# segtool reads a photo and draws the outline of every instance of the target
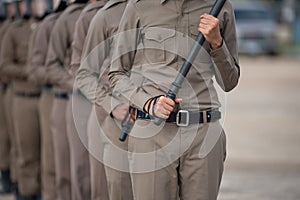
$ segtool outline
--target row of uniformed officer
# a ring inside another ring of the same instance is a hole
[[[37,4],[21,1],[17,1],[17,3],[21,18],[16,20],[8,27],[4,36],[1,46],[1,74],[6,77],[11,81],[11,87],[12,95],[11,100],[12,106],[11,110],[8,104],[7,108],[12,115],[13,124],[11,133],[12,137],[11,143],[16,152],[12,160],[16,160],[15,168],[16,172],[15,177],[11,177],[17,182],[17,199],[23,199],[29,197],[35,199],[40,198],[40,129],[37,109],[39,94],[40,96],[40,87],[31,83],[27,80],[27,67],[31,54],[30,50],[33,44],[33,37],[37,28],[38,21],[39,23]]]
[[[183,0],[176,1],[166,0],[121,0],[98,1],[86,6],[87,0],[75,0],[60,14],[62,7],[45,19],[36,31],[29,30],[20,25],[32,22],[23,20],[7,30],[10,34],[6,34],[1,53],[1,74],[12,80],[13,118],[17,164],[15,180],[18,184],[21,199],[38,199],[41,190],[43,199],[110,199],[114,200],[129,199],[147,200],[160,199],[216,199],[222,175],[226,151],[225,144],[225,134],[219,123],[220,113],[218,109],[220,105],[212,78],[215,76],[218,83],[224,91],[229,91],[237,85],[239,72],[233,11],[230,2],[226,3],[218,19],[206,14],[211,7],[214,1]],[[185,85],[176,102],[181,110],[174,110],[175,102],[163,96],[172,82],[188,51],[191,42],[185,36],[195,37],[200,30],[208,41],[204,46],[205,52],[200,53],[200,59],[196,58],[191,74],[187,77]],[[117,140],[120,130],[120,123],[128,111],[129,105],[136,111],[134,116],[135,124],[127,141],[123,143]],[[189,122],[183,127],[176,126],[173,116],[180,112],[189,115]],[[149,119],[151,115],[169,120],[158,130]],[[114,148],[132,152],[129,157],[116,154]],[[14,48],[6,49],[7,45],[13,44]],[[42,190],[40,186],[40,172],[42,176]],[[87,146],[92,154],[88,156]],[[21,40],[26,34],[27,40]],[[20,43],[11,43],[20,39]],[[39,156],[41,151],[42,163]],[[169,144],[173,146],[168,150]]]
[[[103,164],[92,156],[89,157],[84,145],[87,141],[87,125],[91,109],[91,103],[75,88],[71,99],[71,95],[75,76],[80,64],[85,39],[91,20],[107,1],[96,1],[86,6],[87,0],[78,0],[70,2],[66,11],[67,1],[54,1],[54,11],[41,22],[37,12],[43,5],[36,5],[43,1],[34,0],[30,1],[16,1],[21,17],[8,28],[3,26],[1,30],[9,32],[3,38],[6,42],[2,45],[1,58],[1,75],[3,83],[8,77],[11,81],[11,94],[6,90],[5,95],[10,97],[8,103],[12,102],[13,117],[7,105],[3,106],[14,123],[11,130],[1,129],[5,138],[1,141],[4,145],[1,151],[4,160],[0,162],[3,166],[3,179],[7,177],[16,183],[17,199],[69,199],[132,199],[130,178],[128,173],[123,174],[108,168],[106,172]],[[99,15],[103,22],[103,13],[107,13],[113,21],[110,35],[95,41],[94,45],[116,32],[119,21],[127,1],[110,1]],[[79,102],[81,106],[74,110],[80,113],[79,119],[73,119],[72,101]],[[14,172],[13,159],[17,159],[16,169],[18,173],[9,175],[9,168]],[[7,151],[11,151],[13,156],[9,160]],[[14,136],[16,136],[17,143],[13,146]],[[118,187],[121,181],[125,187]],[[84,138],[80,137],[79,132],[83,134]],[[12,152],[14,146],[17,153]],[[110,177],[107,184],[106,176]],[[7,139],[8,134],[13,139]],[[3,121],[3,125],[9,125]],[[8,166],[10,161],[12,167]],[[91,173],[89,164],[91,162]],[[7,4],[12,5],[13,1]],[[89,51],[85,49],[85,54]],[[92,177],[90,181],[90,172]]]
[[[78,0],[74,2],[54,1],[55,12],[51,14],[38,26],[36,17],[30,17],[30,13],[35,16],[38,7],[43,9],[44,5],[36,5],[45,1],[32,0],[34,1],[16,1],[22,17],[8,28],[1,26],[1,30],[8,32],[1,40],[5,41],[2,46],[1,57],[1,78],[4,82],[9,77],[12,81],[12,95],[4,94],[13,100],[13,113],[12,120],[14,124],[12,130],[1,129],[1,137],[7,137],[2,140],[3,144],[1,151],[1,164],[2,180],[7,179],[17,183],[17,199],[39,199],[41,192],[43,199],[89,199],[90,193],[89,163],[87,151],[76,136],[76,130],[70,114],[66,116],[66,111],[58,107],[67,105],[71,89],[63,86],[64,80],[59,72],[55,74],[55,70],[66,70],[66,78],[73,77],[69,74],[73,36],[76,21],[88,0]],[[83,29],[87,29],[90,18],[96,10],[103,6],[103,3],[96,2],[86,11],[86,15],[91,15],[84,19]],[[7,152],[14,150],[7,145],[15,140],[7,140],[8,131],[12,136],[16,135],[17,145],[10,145],[18,150],[9,160]],[[9,162],[13,163],[10,171],[14,172],[13,159],[17,159],[16,169],[17,173],[9,175]],[[4,105],[5,110],[10,114],[9,106]],[[47,1],[49,6],[53,3]],[[68,9],[64,11],[68,3]],[[65,118],[68,118],[68,125]]]

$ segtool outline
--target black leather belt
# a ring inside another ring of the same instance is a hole
[[[43,86],[43,90],[47,92],[51,91],[53,87],[52,85],[48,84],[47,84]]]
[[[21,97],[33,98],[37,98],[41,96],[39,95],[42,93],[30,93],[20,92],[16,92],[15,95]]]
[[[191,124],[204,123],[214,122],[220,119],[221,119],[221,112],[216,109],[212,109],[214,110],[210,110],[198,112],[194,111],[180,110],[177,112],[172,112],[166,122],[171,123],[175,123],[179,126],[187,126]],[[151,120],[151,119],[150,115],[140,110],[137,110],[136,117],[136,119],[145,120]]]
[[[67,100],[69,99],[69,94],[67,93],[55,93],[55,98]]]

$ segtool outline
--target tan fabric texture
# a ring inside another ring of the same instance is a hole
[[[16,163],[17,158],[16,143],[16,139],[13,122],[14,122],[13,116],[12,113],[13,94],[12,87],[9,87],[6,92],[4,98],[5,112],[5,116],[7,125],[7,129],[9,133],[10,143],[10,164],[11,178],[13,182],[16,182],[17,180],[17,176],[16,172],[17,168]]]
[[[67,92],[71,91],[67,88],[67,83],[71,76],[69,73],[72,50],[71,45],[72,45],[75,26],[76,21],[86,4],[73,3],[63,12],[53,27],[52,32],[50,38],[49,47],[46,60],[46,72],[48,76],[47,81],[51,84],[55,86],[54,91]]]
[[[51,200],[56,199],[55,176],[54,150],[53,143],[53,136],[50,127],[50,116],[53,102],[54,98],[54,94],[49,91],[43,91],[39,101],[39,116],[41,131],[41,170],[42,192],[42,198],[45,200]]]
[[[46,59],[49,46],[49,42],[51,33],[55,23],[58,18],[61,14],[61,12],[57,12],[59,13],[54,13],[46,17],[43,21],[39,26],[39,28],[37,31],[35,39],[35,44],[37,45],[34,45],[32,51],[32,55],[33,55],[27,70],[28,72],[28,80],[33,83],[40,85],[48,84],[47,80],[46,67]]]
[[[56,175],[55,178],[56,200],[71,200],[71,185],[70,162],[70,156],[69,143],[67,135],[66,109],[68,101],[66,100],[54,98],[50,118],[50,123],[51,131],[53,135],[54,159],[55,167],[55,171]]]
[[[9,134],[6,120],[5,115],[5,104],[4,100],[5,94],[3,90],[1,88],[0,91],[0,128],[0,159],[1,157],[0,164],[0,170],[8,170],[10,167],[10,145]],[[0,85],[1,87],[1,83]]]
[[[40,156],[40,129],[39,125],[38,102],[39,98],[30,98],[14,96],[13,103],[13,111],[14,127],[16,138],[17,162],[17,177],[18,187],[21,195],[26,196],[35,195],[40,194],[41,189],[40,174],[41,169],[40,164],[41,163]]]

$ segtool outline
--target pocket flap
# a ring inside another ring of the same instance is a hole
[[[148,28],[145,33],[145,38],[149,40],[153,40],[161,43],[167,39],[175,36],[175,31],[174,29],[158,28]]]

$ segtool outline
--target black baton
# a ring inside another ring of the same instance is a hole
[[[201,32],[199,32],[191,49],[188,54],[187,58],[180,69],[180,70],[175,80],[172,84],[168,92],[167,91],[166,97],[170,99],[175,100],[177,94],[182,85],[184,80],[188,73],[193,63],[201,48],[205,41],[205,38]],[[211,10],[209,14],[215,17],[217,17],[218,16],[226,1],[227,0],[216,0],[216,1]],[[164,120],[160,118],[155,117],[153,122],[157,125],[160,125]]]
[[[119,140],[123,142],[126,140],[128,134],[130,133],[133,126],[133,122],[131,122],[131,114],[132,108],[133,107],[129,106],[128,113],[127,112],[124,118],[121,123],[122,128],[119,136]]]

